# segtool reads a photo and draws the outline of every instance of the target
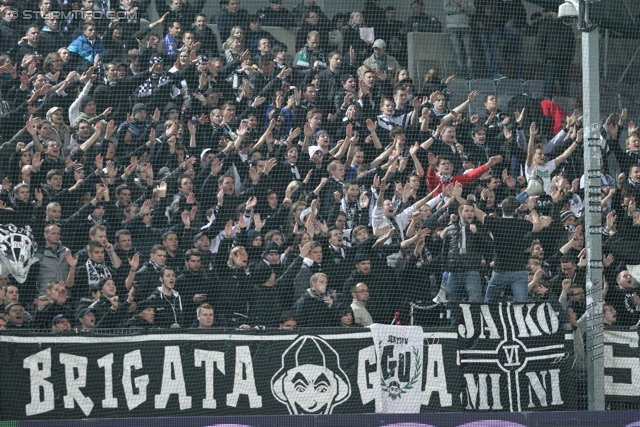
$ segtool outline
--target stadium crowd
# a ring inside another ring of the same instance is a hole
[[[230,327],[365,327],[375,322],[448,326],[447,302],[548,301],[558,305],[574,328],[584,328],[585,294],[583,134],[580,112],[565,112],[550,100],[519,94],[506,107],[488,93],[480,110],[469,113],[469,105],[479,94],[473,90],[461,105],[448,105],[454,76],[440,80],[435,69],[428,73],[424,90],[418,94],[406,68],[406,32],[443,30],[439,20],[423,13],[421,0],[412,1],[413,14],[405,24],[395,20],[395,11],[370,0],[362,11],[329,19],[313,0],[305,0],[290,13],[276,0],[251,17],[236,0],[225,1],[211,19],[201,13],[204,0],[156,2],[159,21],[146,21],[147,1],[104,2],[99,0],[22,2],[0,1],[1,172],[0,217],[4,242],[25,242],[14,235],[18,225],[29,225],[38,249],[25,281],[0,277],[1,329],[88,330],[111,328]],[[608,118],[603,126],[601,188],[606,289],[605,323],[638,327],[640,299],[633,289],[636,273],[625,266],[640,264],[633,247],[640,235],[640,212],[636,208],[640,186],[640,136],[625,110]],[[469,38],[472,27],[479,32],[488,77],[503,79],[497,59],[498,40],[503,38],[517,79],[522,77],[522,40],[527,17],[520,1],[445,0],[446,25],[462,76],[473,78]],[[559,76],[561,92],[568,83],[560,69],[570,61],[565,49],[574,39],[545,48],[545,71],[552,83]],[[290,61],[286,47],[260,26],[301,26],[297,52]],[[541,47],[557,25],[557,14],[550,12],[540,23]],[[623,172],[614,178],[605,159],[613,153]],[[522,192],[534,179],[545,190],[531,198]],[[225,39],[221,49],[207,22],[214,22]],[[40,12],[29,16],[29,2]]]

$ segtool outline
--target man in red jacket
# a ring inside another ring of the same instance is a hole
[[[453,167],[453,163],[451,158],[447,156],[440,156],[436,158],[432,153],[428,153],[429,163],[429,167],[426,176],[426,182],[429,192],[434,191],[441,183],[445,185],[458,182],[465,186],[481,176],[495,164],[502,162],[502,156],[492,156],[487,163],[460,175],[452,175]],[[443,189],[439,188],[433,195],[434,197],[440,193]]]

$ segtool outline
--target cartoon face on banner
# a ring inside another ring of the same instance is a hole
[[[271,381],[271,389],[274,396],[278,401],[286,405],[291,414],[331,414],[335,406],[343,403],[348,400],[351,394],[351,386],[347,376],[340,366],[338,353],[323,339],[311,336],[300,336],[285,351],[282,356],[282,365]]]
[[[37,244],[33,238],[31,226],[19,227],[13,224],[4,224],[0,226],[0,275],[6,276],[12,275],[18,283],[23,283],[26,281],[30,266],[34,263],[38,261],[34,256],[37,248]]]

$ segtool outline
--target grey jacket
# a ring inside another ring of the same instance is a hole
[[[65,258],[65,254],[68,249],[60,245],[56,251],[46,246],[40,246],[34,256],[39,259],[39,267],[37,287],[37,296],[46,295],[46,290],[49,282],[54,281],[59,282],[61,281],[66,282],[70,267]]]
[[[446,15],[446,28],[468,28],[469,26],[471,16],[475,15],[476,10],[474,0],[461,0],[460,4],[455,3],[453,0],[444,0],[444,7]]]
[[[364,60],[363,64],[367,66],[372,69],[380,69],[378,62],[375,57],[375,54],[372,54],[371,56]],[[401,68],[399,64],[396,59],[392,56],[386,53],[387,68],[392,68],[397,70]],[[388,71],[386,70],[380,70],[383,71]]]

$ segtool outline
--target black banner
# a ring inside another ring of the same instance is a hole
[[[531,411],[568,410],[573,408],[574,386],[572,369],[573,361],[572,334],[565,335],[562,321],[559,316],[563,311],[559,304],[556,308],[549,303],[539,304],[460,304],[457,315],[459,319],[458,332],[461,338],[457,355],[457,363],[462,369],[463,392],[462,401],[463,409],[471,411],[507,411],[516,412]]]
[[[81,418],[309,414],[350,414],[375,412],[376,359],[371,333],[365,329],[332,329],[323,330],[271,331],[238,331],[166,330],[140,335],[108,336],[96,334],[30,335],[25,332],[0,336],[2,418],[6,420],[68,419]],[[424,354],[422,374],[421,412],[566,410],[570,408],[572,343],[556,324],[557,318],[548,304],[521,306],[461,305],[461,322],[456,329],[424,329]]]
[[[629,402],[637,404],[640,396],[640,360],[639,337],[637,330],[621,329],[613,328],[604,330],[604,374],[605,396],[607,402]]]

